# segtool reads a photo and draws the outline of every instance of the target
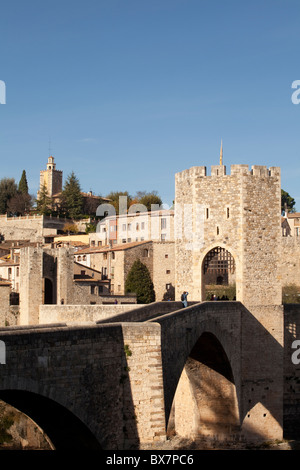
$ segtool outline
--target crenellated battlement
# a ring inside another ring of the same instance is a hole
[[[222,165],[211,165],[211,173],[212,174],[208,175],[206,166],[195,166],[177,173],[175,176],[176,181],[180,181],[192,178],[193,179],[199,177],[208,177],[206,176],[216,177],[246,175],[258,177],[276,177],[281,175],[280,167],[272,167],[268,168],[267,166],[259,165],[252,165],[250,170],[249,165],[245,164],[232,164],[230,168],[230,173],[231,174],[227,175],[226,170],[226,166]]]

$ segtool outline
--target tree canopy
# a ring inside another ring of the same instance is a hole
[[[72,172],[67,178],[65,182],[63,191],[62,192],[62,205],[63,209],[68,217],[76,219],[81,217],[83,210],[83,199],[82,195],[79,181],[74,172]]]
[[[127,211],[132,202],[132,198],[128,192],[129,191],[112,191],[105,197],[109,199],[110,199],[110,203],[115,209],[116,215],[119,215],[120,211],[120,197],[123,196],[127,197],[127,207],[125,208]]]
[[[144,264],[138,259],[133,264],[128,274],[125,284],[125,293],[135,293],[137,297],[137,303],[147,304],[155,301],[155,293],[153,284],[151,278],[150,273],[146,265]]]
[[[282,212],[285,211],[285,205],[289,213],[291,213],[295,212],[295,207],[294,207],[296,202],[295,202],[294,198],[291,197],[288,192],[287,192],[282,189],[281,190],[281,210]]]
[[[45,184],[40,188],[36,202],[37,212],[43,215],[48,215],[51,213],[52,205],[53,202],[51,197],[48,194],[47,188]]]
[[[151,212],[152,206],[153,205],[160,206],[162,205],[162,201],[160,197],[157,192],[158,191],[147,192],[143,191],[139,191],[136,196],[135,198],[139,204],[146,206],[147,210]]]
[[[4,178],[0,180],[0,214],[4,214],[8,212],[8,204],[11,198],[13,198],[17,193],[17,186],[14,178]]]
[[[120,196],[127,196],[127,207],[124,208],[127,210],[134,204],[140,204],[145,206],[148,211],[151,211],[153,205],[157,205],[162,206],[162,201],[156,190],[149,192],[143,191],[137,191],[136,196],[131,196],[128,191],[118,191],[109,193],[106,197],[111,200],[110,204],[114,206],[117,216],[120,212]]]

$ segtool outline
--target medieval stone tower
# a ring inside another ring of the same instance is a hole
[[[247,399],[241,407],[241,411],[245,417],[243,430],[257,429],[264,436],[269,429],[278,437],[282,432],[282,410],[281,399],[283,392],[283,350],[284,338],[280,264],[281,244],[281,188],[280,171],[279,167],[252,166],[250,171],[248,165],[231,165],[231,172],[227,176],[225,167],[220,157],[220,165],[212,165],[210,176],[204,166],[193,167],[175,175],[175,226],[176,296],[178,301],[183,291],[189,291],[189,301],[205,301],[205,284],[224,280],[236,284],[236,300],[241,302],[246,308],[242,319],[241,342],[244,346],[241,359],[241,373],[243,380],[237,387]],[[258,404],[249,411],[249,402]],[[262,405],[266,399],[268,403],[266,408]],[[272,408],[272,414],[266,410]],[[234,315],[231,321],[235,323]]]
[[[178,298],[183,290],[189,291],[189,300],[205,301],[205,283],[209,277],[214,276],[215,284],[217,279],[225,279],[236,283],[236,299],[247,305],[281,305],[280,257],[281,235],[281,194],[280,169],[276,167],[268,169],[264,166],[252,166],[250,171],[248,165],[232,165],[230,175],[226,175],[226,168],[220,159],[220,165],[211,166],[211,174],[207,175],[206,166],[194,167],[176,174],[175,181],[175,204],[176,218],[175,222],[176,260],[176,290]]]
[[[44,185],[47,187],[49,197],[53,197],[62,191],[62,176],[63,172],[56,169],[56,165],[54,162],[54,156],[49,156],[47,164],[47,170],[40,170],[40,191]]]
[[[39,306],[45,304],[67,304],[72,303],[73,293],[73,264],[74,252],[72,248],[47,248],[40,246],[35,247],[25,247],[20,250],[20,324],[24,325],[39,324]]]

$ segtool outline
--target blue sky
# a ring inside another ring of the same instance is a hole
[[[111,191],[127,191],[133,195],[140,190],[157,191],[165,204],[171,205],[174,198],[174,174],[192,166],[218,164],[221,138],[223,140],[224,162],[229,173],[231,164],[280,166],[282,170],[282,187],[294,197],[300,211],[300,106],[292,103],[292,81],[300,80],[299,59],[300,29],[300,0],[58,0],[11,0],[1,4],[0,31],[0,79],[6,83],[6,105],[0,105],[0,148],[1,160],[0,177],[14,177],[18,182],[25,168],[31,193],[36,193],[39,183],[39,171],[46,168],[49,149],[65,178],[74,170],[83,190],[106,196]]]

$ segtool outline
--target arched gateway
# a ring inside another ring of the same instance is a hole
[[[241,332],[241,341],[249,341],[249,345],[242,353],[241,364],[245,369],[242,374],[244,380],[243,417],[243,428],[249,427],[249,419],[253,420],[252,424],[259,435],[265,432],[267,414],[262,412],[259,403],[253,412],[253,392],[260,380],[265,381],[267,377],[272,381],[272,394],[264,404],[267,409],[278,408],[276,412],[276,422],[282,424],[280,405],[282,394],[283,360],[282,355],[283,335],[283,314],[280,271],[281,223],[281,192],[280,169],[276,167],[254,166],[249,170],[248,165],[231,165],[231,173],[226,175],[226,168],[220,159],[220,165],[211,166],[211,174],[207,175],[206,167],[193,167],[175,175],[175,247],[176,269],[175,277],[176,300],[180,300],[180,296],[183,291],[189,291],[188,300],[202,302],[208,299],[204,288],[208,285],[221,286],[232,283],[236,286],[235,300],[241,302],[253,320],[246,331]],[[269,349],[267,353],[262,346],[264,339],[252,331],[252,327],[257,322],[270,334]],[[274,346],[277,356],[275,362],[271,352]],[[203,349],[208,348],[208,343],[202,343]],[[276,428],[280,439],[280,424]],[[257,370],[253,370],[253,364],[257,366]]]

